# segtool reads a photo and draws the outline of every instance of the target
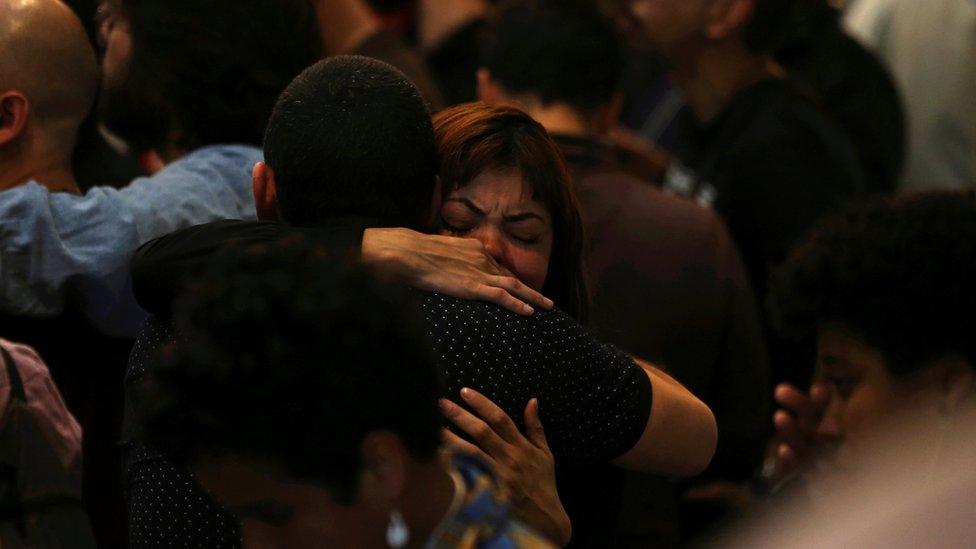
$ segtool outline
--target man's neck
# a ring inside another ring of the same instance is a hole
[[[740,45],[726,46],[719,47],[715,46],[705,48],[696,55],[672,69],[671,77],[676,86],[682,90],[689,106],[697,119],[704,124],[716,119],[729,105],[737,94],[768,78],[780,76],[782,71],[771,57],[751,53]]]
[[[577,110],[563,103],[553,103],[545,106],[538,102],[527,102],[517,102],[523,110],[542,125],[550,134],[557,134],[578,137],[590,137],[594,132],[593,126],[587,118]]]
[[[52,192],[66,192],[74,194],[81,194],[72,170],[68,163],[53,163],[48,165],[28,166],[12,166],[8,169],[0,168],[0,190],[5,190],[26,184],[30,181],[34,181]]]

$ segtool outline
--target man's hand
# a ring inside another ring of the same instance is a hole
[[[445,441],[458,451],[478,455],[492,465],[494,469],[511,493],[513,506],[516,516],[560,546],[568,544],[572,535],[572,524],[559,499],[555,481],[554,459],[547,442],[538,412],[538,399],[531,399],[525,410],[525,423],[528,437],[522,435],[506,413],[486,397],[470,389],[462,389],[461,397],[479,416],[474,415],[449,400],[441,400],[441,410],[448,419],[477,442],[476,446],[445,430]]]
[[[482,243],[477,240],[424,234],[403,228],[382,229],[366,229],[362,242],[362,258],[364,262],[399,281],[421,290],[443,293],[458,298],[491,302],[522,315],[533,315],[535,306],[547,310],[553,308],[553,302],[527,286],[500,265],[486,252]]]

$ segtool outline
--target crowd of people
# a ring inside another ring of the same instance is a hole
[[[976,102],[965,98],[976,79],[976,4],[971,0],[206,0],[0,0],[0,547],[315,547],[414,548],[782,546],[796,528],[799,546],[914,545],[966,546],[975,516],[970,463],[976,456],[976,163]],[[924,508],[933,519],[904,522],[906,513]],[[895,510],[853,520],[879,504]]]

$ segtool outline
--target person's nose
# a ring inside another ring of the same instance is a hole
[[[835,442],[841,439],[843,434],[842,428],[841,415],[843,407],[843,401],[835,394],[830,397],[829,402],[817,427],[816,434],[821,441],[828,442]]]
[[[490,227],[486,227],[480,236],[486,252],[492,258],[501,265],[505,265],[507,247],[502,234],[497,229]]]

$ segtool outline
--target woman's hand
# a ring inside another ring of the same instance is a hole
[[[555,480],[554,459],[547,442],[539,415],[538,399],[531,399],[525,408],[525,423],[528,437],[522,435],[508,415],[488,398],[471,389],[462,389],[461,394],[463,401],[476,412],[477,416],[449,400],[441,400],[442,413],[456,426],[475,440],[477,447],[445,429],[445,441],[458,451],[477,455],[489,462],[511,493],[514,512],[518,518],[560,546],[566,545],[571,540],[572,524],[558,496]]]
[[[421,290],[443,293],[458,298],[491,302],[521,315],[533,315],[535,306],[547,310],[553,308],[553,302],[525,284],[501,266],[486,251],[479,240],[425,234],[402,228],[377,228],[364,231],[362,243],[362,260],[403,283]]]

